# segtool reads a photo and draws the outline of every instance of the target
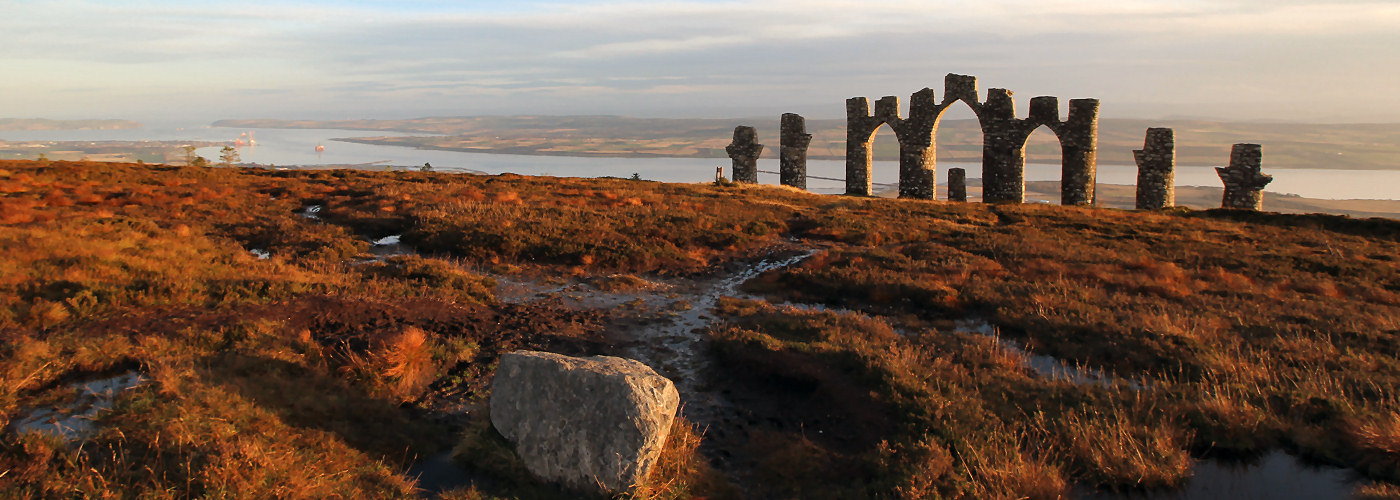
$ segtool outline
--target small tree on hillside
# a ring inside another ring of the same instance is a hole
[[[240,157],[236,149],[230,146],[224,146],[221,150],[220,161],[221,159],[221,165],[225,167],[231,167],[236,163],[240,161]]]
[[[193,165],[194,163],[196,147],[192,145],[186,145],[181,148],[184,153],[184,160],[186,165]]]

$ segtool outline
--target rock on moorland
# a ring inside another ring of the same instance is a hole
[[[529,470],[539,478],[586,490],[613,492],[625,491],[642,481],[661,452],[679,404],[679,395],[673,383],[639,361],[605,356],[578,358],[543,352],[518,351],[501,356],[493,384],[490,405],[491,420],[496,429],[516,447],[516,451]]]

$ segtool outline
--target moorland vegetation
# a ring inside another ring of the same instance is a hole
[[[1352,468],[1371,480],[1356,491],[1371,498],[1400,496],[1400,221],[1214,210],[1145,212],[1059,206],[967,204],[814,195],[780,187],[419,172],[289,171],[79,162],[6,161],[0,172],[0,427],[72,393],[70,383],[135,370],[150,382],[121,395],[84,442],[8,430],[0,438],[0,490],[13,497],[406,497],[417,493],[407,466],[456,444],[459,460],[479,480],[444,495],[453,498],[545,497],[569,494],[531,481],[480,415],[498,354],[523,347],[572,354],[619,354],[610,332],[620,308],[574,309],[549,300],[501,301],[499,280],[568,282],[702,279],[730,266],[779,252],[816,251],[809,259],[750,281],[745,288],[772,300],[725,299],[711,312],[708,389],[729,394],[754,423],[735,433],[722,422],[677,425],[660,469],[635,497],[870,497],[1057,498],[1083,487],[1118,491],[1177,486],[1191,475],[1193,460],[1212,457],[1247,460],[1279,447],[1310,460]],[[1037,372],[1009,343],[1109,374],[1093,384]],[[369,242],[393,234],[417,254],[376,257]]]

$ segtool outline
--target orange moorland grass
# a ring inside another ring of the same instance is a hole
[[[180,498],[193,496],[404,497],[414,488],[401,469],[412,456],[431,453],[448,429],[398,406],[404,401],[421,399],[446,373],[479,389],[482,370],[499,350],[554,344],[544,332],[590,331],[589,319],[572,313],[519,308],[492,310],[492,281],[435,258],[406,257],[356,265],[367,243],[345,227],[314,222],[294,213],[309,201],[335,189],[249,171],[110,164],[10,162],[0,236],[7,251],[0,258],[0,423],[9,422],[36,404],[64,399],[68,383],[137,367],[152,382],[118,399],[115,410],[101,417],[101,432],[76,449],[41,435],[6,436],[0,440],[0,489],[25,497],[122,495]],[[399,297],[406,305],[356,301],[355,297]],[[266,250],[272,257],[262,260],[248,250]],[[543,332],[521,327],[536,323]]]
[[[1067,494],[1069,481],[1114,488],[1175,485],[1189,476],[1190,461],[1181,431],[1156,422],[1165,414],[1146,401],[1113,390],[1084,388],[1068,382],[1032,376],[1022,364],[990,340],[961,333],[930,330],[920,335],[898,336],[882,320],[854,315],[775,308],[764,303],[726,300],[717,311],[732,325],[712,331],[721,357],[730,370],[768,375],[769,379],[816,386],[821,398],[838,408],[844,398],[841,380],[854,381],[876,399],[858,404],[889,408],[897,422],[862,446],[841,451],[842,442],[813,438],[813,432],[783,438],[783,432],[770,431],[759,464],[777,470],[760,472],[772,493],[832,498],[922,492],[914,496],[1024,497],[1054,498]],[[801,467],[782,456],[797,452],[806,457]],[[789,416],[804,425],[815,425],[811,417]],[[850,470],[871,470],[870,475],[855,475]]]
[[[887,313],[912,313],[930,319],[976,315],[987,319],[1033,349],[1149,381],[1158,389],[1147,393],[1177,416],[1166,448],[1183,445],[1183,436],[1193,436],[1191,448],[1202,454],[1249,454],[1284,442],[1326,462],[1355,465],[1376,453],[1347,429],[1348,415],[1386,416],[1395,411],[1394,391],[1400,383],[1400,368],[1392,356],[1400,338],[1400,311],[1388,297],[1400,288],[1396,222],[1335,219],[1288,229],[1285,217],[1247,225],[1208,217],[1234,218],[1233,212],[1137,214],[1128,217],[1114,211],[1026,206],[968,206],[965,215],[941,215],[946,206],[927,209],[934,222],[866,218],[860,234],[932,231],[931,241],[908,242],[897,236],[874,240],[818,227],[805,235],[850,243],[793,269],[772,273],[749,285],[751,290]],[[912,247],[940,248],[934,261],[910,258]],[[979,227],[964,223],[981,212],[996,216]],[[1392,481],[1400,478],[1392,472],[1373,472]],[[1229,398],[1199,399],[1223,391]]]
[[[494,303],[492,280],[472,271],[475,267],[583,276],[701,274],[717,265],[797,246],[826,248],[802,265],[761,276],[750,289],[795,300],[860,309],[865,316],[782,310],[758,303],[725,303],[713,337],[725,388],[790,406],[748,409],[797,426],[754,429],[772,446],[756,449],[705,434],[706,443],[766,465],[770,485],[733,475],[747,492],[921,496],[1054,498],[1075,483],[1112,489],[1180,482],[1190,456],[1251,455],[1279,445],[1315,459],[1356,468],[1381,482],[1358,493],[1382,497],[1400,477],[1389,444],[1400,372],[1400,222],[1184,209],[1149,213],[1067,207],[967,204],[809,195],[788,189],[737,185],[681,185],[629,180],[476,176],[421,172],[274,171],[70,162],[0,162],[0,409],[0,420],[11,421],[31,405],[59,397],[69,382],[138,366],[153,382],[121,398],[90,442],[77,450],[34,436],[0,438],[0,488],[31,496],[236,496],[289,494],[282,483],[316,494],[371,497],[409,495],[404,461],[435,449],[441,427],[420,414],[441,391],[482,399],[496,354],[521,347],[615,354],[597,335],[604,313]],[[1028,349],[1115,374],[1118,381],[1103,387],[1036,375],[996,341],[958,330],[951,320],[980,319]],[[396,234],[426,254],[370,260],[368,240]],[[715,489],[663,487],[663,497],[684,497]],[[311,205],[322,206],[315,219],[301,215]]]

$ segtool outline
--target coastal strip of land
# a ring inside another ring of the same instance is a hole
[[[443,117],[396,120],[221,120],[213,124],[220,127],[338,129],[426,134],[422,136],[394,137],[377,136],[336,139],[348,142],[479,153],[558,156],[724,158],[735,125],[757,126],[760,141],[766,145],[763,157],[775,157],[778,149],[778,118],[708,119],[665,119],[606,116],[483,116],[479,117]],[[1307,168],[1311,169],[1400,170],[1400,124],[1314,124],[1118,119],[1100,120],[1098,161],[1102,164],[1133,164],[1132,150],[1141,149],[1147,127],[1167,127],[1175,130],[1178,166],[1218,166],[1227,164],[1233,143],[1262,143],[1269,169]],[[943,119],[937,134],[938,161],[979,162],[982,152],[981,131],[975,119]],[[813,138],[807,156],[812,159],[843,159],[845,154],[845,119],[810,119],[805,123]],[[1053,133],[1045,130],[1033,133],[1027,146],[1027,158],[1030,163],[1057,163],[1061,152]],[[877,132],[874,153],[876,160],[897,160],[899,146],[886,128]]]
[[[107,119],[61,120],[38,118],[0,118],[0,131],[41,131],[64,130],[128,130],[141,128],[143,124],[131,120]]]
[[[186,153],[184,149],[188,145],[198,148],[225,145],[229,143],[216,141],[6,141],[0,140],[0,159],[21,160],[32,160],[41,157],[51,160],[111,162],[184,163]]]

